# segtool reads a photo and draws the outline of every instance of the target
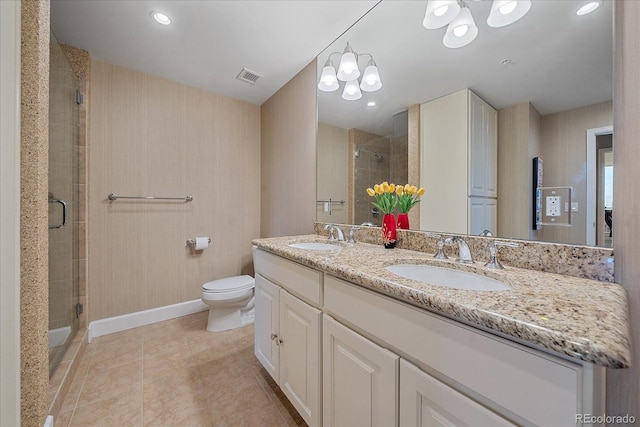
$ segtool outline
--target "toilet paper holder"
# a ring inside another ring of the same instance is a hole
[[[196,241],[195,239],[188,239],[186,242],[187,246],[194,247],[195,247]],[[208,238],[208,243],[211,243],[211,238]]]

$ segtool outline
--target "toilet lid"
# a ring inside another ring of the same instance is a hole
[[[241,276],[230,277],[212,281],[205,283],[202,287],[204,292],[219,293],[249,289],[254,287],[254,279],[248,275],[243,275]]]

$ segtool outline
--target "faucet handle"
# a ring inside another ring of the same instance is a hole
[[[355,232],[359,230],[362,227],[356,226],[351,226],[349,232],[349,238],[348,243],[351,244],[355,244]]]
[[[323,228],[324,231],[329,230],[329,240],[334,242],[335,238],[334,234],[335,230],[335,226],[333,224],[327,223]]]
[[[519,247],[520,245],[516,243],[511,242],[499,241],[495,240],[491,242],[489,247],[490,257],[489,261],[483,266],[492,269],[504,269],[503,265],[499,261],[497,255],[499,247]]]
[[[429,237],[431,237],[437,239],[437,244],[438,248],[437,253],[433,255],[435,259],[444,260],[448,259],[448,257],[444,252],[445,240],[444,240],[442,235],[440,234],[428,232],[424,233]]]

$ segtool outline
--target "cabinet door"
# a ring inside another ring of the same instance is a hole
[[[254,354],[276,382],[279,382],[279,348],[277,338],[273,337],[279,333],[279,287],[263,277],[259,274],[255,275],[255,323],[254,346]]]
[[[498,160],[497,111],[487,104],[485,104],[484,112],[485,110],[485,146],[486,152],[485,159],[485,193],[487,197],[497,197],[497,184]]]
[[[468,234],[477,235],[486,230],[490,230],[495,236],[497,233],[497,200],[492,198],[480,197],[469,197],[469,229]]]
[[[486,196],[485,182],[486,174],[485,168],[487,163],[486,159],[487,151],[485,136],[485,118],[484,103],[478,96],[469,91],[468,96],[469,133],[468,137],[469,145],[469,175],[468,194],[478,196]]]
[[[451,427],[470,426],[476,427],[481,426],[494,427],[515,425],[424,372],[405,360],[400,360],[400,426],[432,427],[441,426]]]
[[[282,340],[280,344],[280,379],[279,384],[281,389],[306,422],[312,427],[321,425],[321,372],[320,343],[321,337],[320,332],[321,312],[283,290],[280,290],[280,336]]]
[[[468,194],[474,196],[497,197],[497,111],[470,90],[468,107],[469,121],[469,175]]]
[[[399,357],[343,326],[325,314],[323,320],[323,418],[325,426],[372,426],[389,427],[397,425],[397,382]]]

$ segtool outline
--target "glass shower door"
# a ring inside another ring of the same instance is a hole
[[[78,328],[78,317],[76,313],[76,306],[78,299],[78,224],[77,219],[78,195],[78,156],[77,152],[78,138],[79,110],[76,100],[78,81],[62,49],[51,33],[50,56],[49,118],[49,212],[49,371],[50,377],[62,359]]]

